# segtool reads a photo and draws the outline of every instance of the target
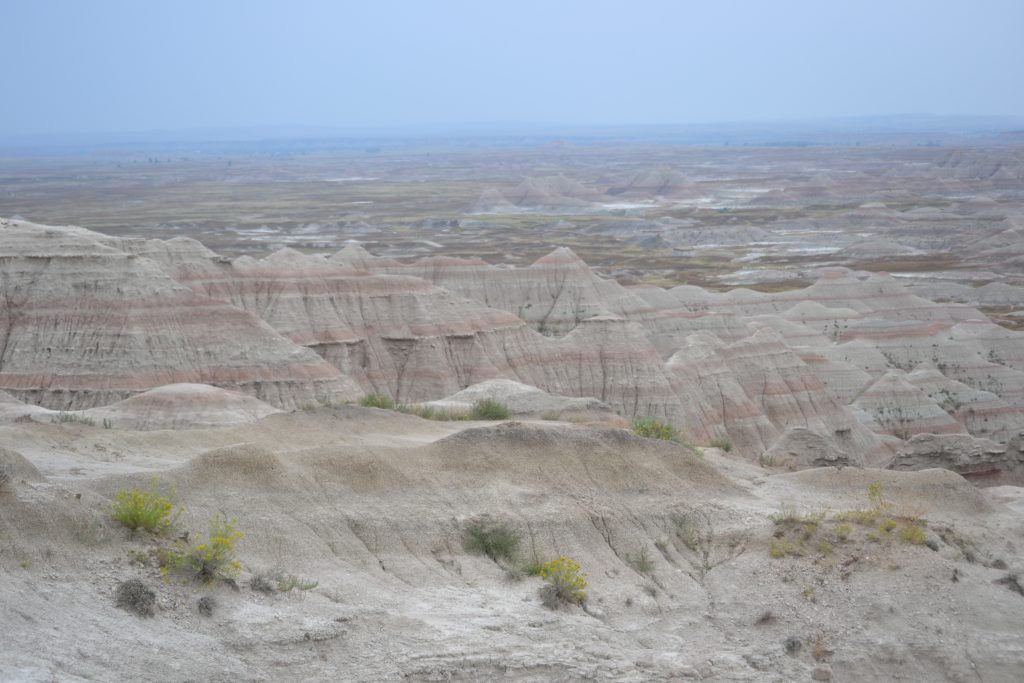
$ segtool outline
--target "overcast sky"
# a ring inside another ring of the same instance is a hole
[[[486,123],[521,124],[659,124],[797,119],[903,113],[1024,115],[1024,0],[628,0],[363,0],[359,1],[147,0],[1,0],[0,137],[33,133],[108,132],[287,125],[374,126]]]

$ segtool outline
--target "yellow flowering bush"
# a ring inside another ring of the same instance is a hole
[[[237,519],[224,519],[219,513],[210,523],[210,530],[207,542],[192,546],[179,542],[176,549],[168,553],[162,570],[164,574],[175,573],[208,585],[219,580],[230,580],[237,576],[241,568],[241,564],[235,557],[234,544],[242,538],[244,534],[236,529]]]
[[[161,533],[173,528],[182,512],[181,507],[173,514],[175,491],[173,487],[161,493],[154,475],[147,490],[133,489],[122,489],[116,493],[112,516],[123,525],[133,531],[141,528],[154,533]]]
[[[543,563],[538,574],[548,584],[542,592],[545,604],[552,608],[562,604],[571,604],[582,605],[586,599],[585,590],[588,584],[580,570],[579,564],[564,556]]]

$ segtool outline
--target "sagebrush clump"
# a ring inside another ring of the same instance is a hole
[[[115,606],[145,617],[153,617],[157,594],[140,579],[132,578],[119,583],[115,591]]]
[[[302,578],[292,574],[280,572],[275,577],[278,592],[287,593],[295,589],[302,591],[306,591],[314,589],[319,585],[318,581],[306,578]]]
[[[438,421],[462,421],[470,419],[470,413],[463,410],[456,410],[436,408],[432,406],[415,404],[405,404],[396,406],[396,411],[406,414],[414,415],[423,419]]]
[[[670,424],[661,421],[652,417],[646,417],[634,420],[632,427],[634,433],[641,437],[657,439],[674,442],[680,441],[678,430]]]
[[[164,533],[174,527],[183,511],[180,507],[174,512],[176,492],[173,486],[162,492],[154,475],[147,489],[122,489],[116,493],[112,513],[112,517],[133,532],[141,528],[155,534]]]
[[[212,616],[216,608],[217,604],[216,600],[212,595],[207,595],[199,598],[197,602],[197,611],[202,615],[208,617]]]
[[[519,534],[509,525],[486,518],[468,523],[463,534],[463,545],[468,552],[485,555],[495,562],[506,561],[511,561],[514,557],[520,542]]]
[[[721,450],[726,453],[731,452],[732,448],[732,444],[730,440],[726,438],[722,437],[716,437],[710,441],[710,446]]]
[[[507,407],[503,404],[497,401],[490,399],[482,399],[474,404],[471,411],[471,418],[475,420],[505,420],[509,418],[509,412]]]
[[[91,427],[95,427],[96,423],[94,419],[83,415],[61,411],[55,416],[51,417],[51,423],[56,424],[77,424]]]
[[[579,564],[564,556],[544,563],[540,570],[539,575],[547,584],[541,590],[541,596],[545,605],[553,609],[563,605],[583,605],[586,600],[585,590],[588,585],[584,575],[580,571]]]
[[[269,572],[257,572],[250,578],[249,583],[250,589],[254,591],[269,595],[276,592],[276,587],[273,574]]]
[[[360,399],[360,405],[364,407],[370,407],[391,410],[395,408],[395,402],[389,397],[380,393],[372,393],[367,395],[366,395]]]
[[[654,568],[654,562],[650,557],[646,545],[641,545],[639,553],[635,555],[626,554],[626,562],[636,571],[641,574],[649,574],[653,572]]]
[[[236,527],[237,521],[233,519],[226,519],[219,514],[210,523],[208,542],[195,545],[188,545],[180,541],[174,550],[167,552],[162,570],[165,575],[175,574],[207,585],[219,581],[234,580],[242,567],[235,557],[235,544],[244,536]]]

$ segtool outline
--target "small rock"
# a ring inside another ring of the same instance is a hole
[[[818,667],[813,670],[812,675],[812,680],[817,681],[823,681],[827,682],[832,680],[832,674],[830,670],[826,668],[822,667]]]

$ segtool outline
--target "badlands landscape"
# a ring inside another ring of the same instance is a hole
[[[371,145],[348,149],[209,149],[6,157],[0,163],[0,377],[0,680],[207,681],[395,680],[1020,681],[1024,672],[1024,158],[1019,132],[974,139],[816,141],[756,146],[543,141],[528,145]],[[151,529],[129,529],[121,510],[133,497],[168,502]],[[585,576],[585,587],[555,593],[558,566]]]

